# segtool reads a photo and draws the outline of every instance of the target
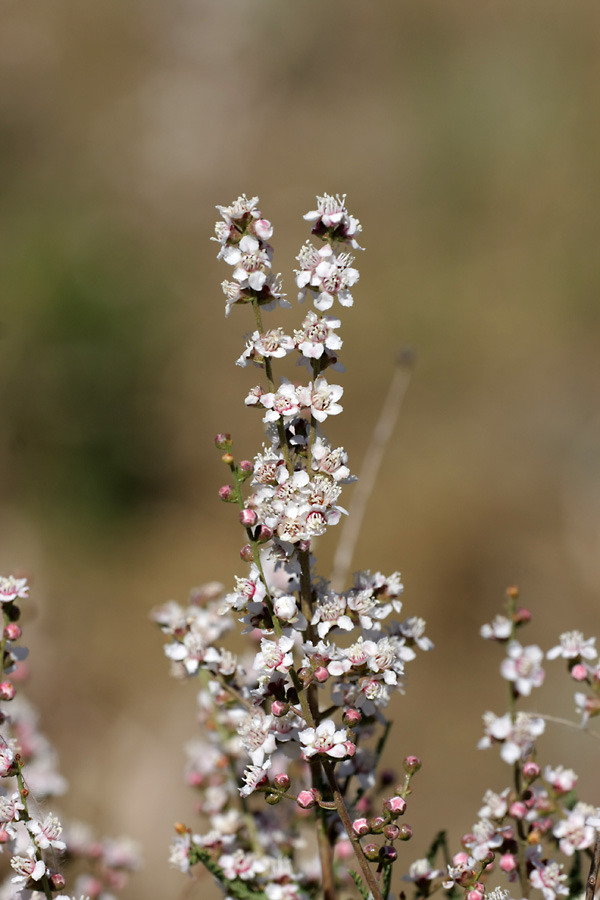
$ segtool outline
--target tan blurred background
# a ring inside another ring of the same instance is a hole
[[[251,317],[238,308],[226,322],[219,282],[228,275],[210,243],[217,203],[229,203],[241,192],[260,195],[262,213],[275,222],[275,266],[293,299],[293,258],[309,233],[301,218],[319,192],[344,192],[364,227],[355,307],[343,313],[345,413],[326,428],[333,441],[345,444],[358,468],[399,347],[413,347],[418,365],[369,510],[354,567],[404,572],[406,613],[426,616],[437,650],[411,665],[408,694],[398,702],[391,757],[417,752],[425,761],[408,819],[416,830],[405,864],[424,852],[435,830],[447,824],[455,837],[472,826],[484,787],[503,788],[510,774],[495,752],[475,752],[483,709],[504,710],[505,688],[497,676],[501,653],[477,639],[479,626],[498,610],[506,585],[518,582],[535,618],[526,640],[550,646],[567,627],[598,633],[600,572],[600,418],[598,384],[600,253],[600,9],[596,2],[407,0],[376,3],[334,0],[170,0],[3,0],[0,12],[1,292],[0,571],[28,573],[34,583],[25,641],[32,648],[30,694],[43,709],[44,728],[58,748],[72,790],[61,806],[112,834],[129,833],[143,842],[148,867],[129,887],[126,897],[179,896],[188,883],[166,861],[173,820],[193,821],[193,796],[182,786],[183,742],[195,733],[194,686],[172,682],[147,611],[169,598],[185,601],[190,586],[243,573],[235,515],[215,496],[224,476],[211,440],[218,430],[233,431],[241,456],[254,454],[261,436],[259,416],[243,409],[242,398],[259,373],[234,368]],[[569,762],[580,769],[586,798],[600,804],[597,742],[552,727],[542,744],[550,763]],[[530,707],[573,717],[571,685],[551,678]],[[322,542],[322,571],[327,572],[333,545]],[[293,328],[301,312],[272,318]]]

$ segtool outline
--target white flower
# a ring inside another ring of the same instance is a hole
[[[566,793],[572,790],[578,781],[578,777],[572,769],[567,769],[561,765],[554,768],[547,766],[544,771],[544,777],[546,781],[550,783],[556,792],[561,793]]]
[[[311,624],[317,626],[317,631],[320,638],[325,638],[331,628],[336,627],[346,631],[352,630],[354,626],[351,619],[346,613],[346,601],[345,597],[334,592],[330,592],[325,595],[318,598]]]
[[[542,650],[534,644],[524,648],[518,641],[511,641],[507,647],[508,658],[501,663],[501,673],[504,678],[515,683],[515,689],[523,696],[529,696],[532,688],[540,686],[544,681],[545,673],[540,664],[544,657]]]
[[[33,847],[27,848],[28,857],[16,856],[12,857],[10,864],[17,874],[11,879],[12,883],[24,886],[30,878],[37,882],[45,875],[47,871],[45,863],[41,860],[34,859],[35,851]]]
[[[348,740],[346,728],[337,730],[334,722],[330,719],[325,719],[316,728],[308,728],[298,733],[302,744],[305,756],[310,757],[318,753],[324,754],[337,759],[341,759],[347,756],[347,749],[344,743]]]
[[[0,576],[0,604],[10,602],[18,598],[23,599],[27,599],[29,589],[26,578],[18,579],[11,575],[7,577]]]
[[[360,249],[354,237],[361,232],[362,228],[358,220],[349,214],[345,206],[346,196],[324,194],[317,197],[317,208],[304,215],[304,219],[310,222],[314,222],[313,231],[320,234],[322,230],[333,230],[335,237],[347,241],[355,248]]]
[[[478,743],[478,748],[482,749],[490,747],[495,741],[503,743],[500,754],[505,762],[512,764],[528,755],[536,738],[544,733],[545,725],[544,720],[538,717],[534,717],[524,712],[518,712],[513,723],[509,712],[500,718],[490,712],[486,712],[483,717],[486,734]]]
[[[302,329],[294,332],[296,346],[304,356],[309,358],[320,359],[326,350],[337,351],[342,347],[342,339],[334,332],[341,324],[339,319],[329,316],[320,317],[311,309],[302,323]]]
[[[237,730],[242,739],[242,745],[250,757],[254,766],[262,766],[266,756],[270,756],[276,749],[275,736],[270,732],[274,717],[257,713],[246,716],[240,723]]]
[[[595,839],[595,831],[593,826],[589,824],[588,820],[595,812],[595,808],[583,802],[579,802],[568,812],[567,817],[557,822],[553,829],[554,836],[559,839],[559,847],[565,855],[572,856],[576,850],[582,850],[591,847]]]
[[[343,407],[336,402],[340,399],[343,393],[343,388],[338,385],[329,385],[326,379],[321,376],[315,382],[310,394],[310,400],[307,406],[310,405],[311,413],[318,422],[324,422],[328,415],[336,415],[343,411]]]
[[[293,656],[290,651],[294,644],[294,640],[284,635],[280,639],[273,642],[263,638],[261,641],[261,650],[256,656],[254,666],[256,670],[264,670],[272,672],[277,671],[286,673],[293,664]]]
[[[226,878],[230,880],[240,879],[248,881],[263,873],[267,870],[269,864],[267,859],[263,857],[258,857],[252,853],[244,853],[243,850],[239,849],[232,854],[225,854],[220,857],[217,864],[222,868]]]
[[[239,791],[241,797],[246,797],[253,793],[266,776],[271,766],[271,758],[266,758],[261,765],[250,765],[246,767],[243,774],[244,786]]]
[[[569,892],[568,888],[564,883],[567,879],[566,875],[562,870],[562,866],[553,860],[547,863],[534,862],[535,867],[531,873],[530,880],[532,886],[542,891],[545,900],[555,900],[556,894],[568,896]]]
[[[566,659],[573,659],[579,657],[590,659],[597,657],[597,652],[594,646],[595,642],[595,636],[585,641],[582,632],[575,630],[561,634],[559,639],[560,643],[546,653],[548,659],[554,659],[560,656]]]
[[[27,824],[28,829],[38,847],[43,850],[51,847],[57,850],[62,850],[66,849],[66,843],[59,838],[62,832],[62,827],[57,817],[49,813],[42,822],[35,820],[30,820]]]
[[[484,639],[492,639],[500,641],[507,640],[511,636],[513,625],[510,619],[502,615],[497,615],[490,624],[481,625],[480,634]]]

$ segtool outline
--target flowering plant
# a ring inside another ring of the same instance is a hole
[[[360,222],[346,211],[345,199],[324,194],[306,217],[320,246],[307,241],[299,252],[296,279],[300,302],[311,295],[314,303],[297,329],[263,328],[262,313],[277,306],[287,307],[280,277],[272,275],[272,225],[259,211],[256,198],[241,197],[221,211],[216,231],[220,259],[233,268],[232,281],[223,281],[227,315],[235,305],[251,307],[254,327],[237,365],[259,367],[265,379],[246,394],[245,405],[261,411],[267,440],[252,460],[236,458],[230,434],[219,434],[215,440],[230,477],[218,494],[236,508],[245,539],[240,554],[246,568],[228,591],[213,581],[193,591],[187,607],[171,601],[152,612],[167,640],[165,650],[176,678],[199,678],[198,713],[202,733],[188,747],[187,780],[197,791],[207,828],[201,833],[178,823],[170,860],[185,873],[201,862],[231,899],[250,900],[333,900],[355,887],[363,900],[388,900],[401,844],[411,838],[413,829],[402,821],[421,760],[406,755],[399,773],[379,769],[391,725],[385,712],[393,693],[404,689],[405,665],[432,647],[421,617],[401,618],[403,588],[400,573],[359,572],[344,590],[349,546],[330,581],[319,575],[313,553],[316,539],[348,515],[339,501],[344,487],[354,481],[344,448],[332,446],[322,430],[327,418],[341,413],[342,386],[330,382],[330,371],[339,370],[340,319],[326,314],[336,303],[349,308],[359,276],[351,251],[359,249]],[[425,858],[402,862],[405,899],[409,883],[415,899],[440,894],[472,900],[515,900],[541,894],[547,900],[565,897],[594,899],[600,862],[600,809],[576,796],[577,775],[563,764],[541,764],[537,745],[550,717],[523,708],[545,680],[544,660],[563,659],[578,688],[574,700],[584,728],[600,710],[600,671],[594,639],[570,630],[546,654],[536,645],[523,645],[518,636],[531,618],[514,588],[508,590],[506,611],[481,628],[481,636],[506,648],[499,672],[508,684],[508,711],[501,715],[486,711],[480,749],[495,747],[512,771],[511,784],[485,793],[476,824],[462,839],[462,849],[451,856],[444,831],[439,831]],[[55,815],[39,815],[30,791],[42,799],[60,793],[64,786],[47,741],[37,732],[35,715],[14,690],[18,663],[25,653],[15,645],[21,635],[18,603],[29,596],[25,578],[0,578],[3,623],[0,698],[9,707],[1,715],[0,770],[0,846],[10,847],[12,875],[0,887],[0,899],[69,900],[59,863],[78,862],[80,872],[74,887],[92,900],[112,900],[138,859],[129,842],[96,842],[81,825],[63,829]],[[274,375],[275,361],[294,355],[308,370],[307,384]],[[250,648],[239,657],[224,642],[239,622]]]

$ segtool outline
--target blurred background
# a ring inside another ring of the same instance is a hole
[[[274,222],[275,270],[283,273],[290,300],[296,295],[290,270],[309,229],[301,218],[321,192],[348,193],[348,206],[364,225],[354,308],[342,311],[344,415],[327,423],[330,440],[346,446],[355,472],[359,467],[400,347],[412,347],[417,360],[406,401],[367,515],[353,567],[404,573],[406,615],[424,615],[437,650],[411,664],[407,695],[397,701],[389,760],[414,752],[425,760],[407,818],[416,830],[405,865],[424,852],[437,828],[448,826],[454,839],[472,827],[485,787],[504,788],[510,773],[495,751],[476,751],[484,709],[504,712],[506,687],[497,676],[502,651],[478,639],[479,626],[500,610],[507,584],[518,583],[534,620],[524,640],[552,647],[563,629],[597,633],[600,578],[600,412],[598,400],[600,333],[600,7],[546,0],[490,2],[315,0],[104,0],[94,3],[4,0],[0,14],[1,307],[0,312],[0,572],[27,574],[34,585],[24,620],[30,656],[30,696],[43,710],[43,728],[57,747],[72,789],[60,806],[109,834],[127,833],[142,842],[148,868],[131,882],[126,897],[182,896],[189,882],[166,864],[173,821],[194,823],[193,796],[183,785],[183,742],[195,734],[195,686],[169,680],[160,637],[148,619],[148,610],[170,598],[185,603],[190,587],[217,578],[229,588],[243,569],[236,515],[216,497],[225,476],[212,442],[215,432],[231,431],[240,456],[253,456],[261,441],[260,416],[243,408],[243,397],[260,373],[233,367],[253,322],[246,308],[235,308],[226,322],[220,281],[229,276],[211,243],[216,205],[257,193],[263,214]],[[580,771],[583,796],[598,805],[598,743],[550,725],[541,744],[549,763],[567,762]],[[529,708],[575,718],[571,684],[551,674]],[[271,324],[294,326],[305,309],[272,314]],[[328,573],[335,534],[319,546],[322,573]]]

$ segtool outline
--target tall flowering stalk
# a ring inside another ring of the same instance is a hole
[[[247,393],[245,405],[262,412],[267,441],[252,460],[236,458],[229,433],[215,440],[231,478],[219,491],[221,499],[236,506],[246,539],[240,555],[248,567],[229,591],[211,583],[193,594],[187,609],[171,602],[153,614],[169,641],[165,649],[177,676],[200,678],[199,712],[204,734],[189,747],[189,780],[200,792],[199,808],[208,818],[209,831],[197,835],[181,824],[172,849],[172,861],[185,871],[201,860],[231,897],[291,900],[320,896],[334,900],[352,879],[363,897],[384,900],[390,891],[392,865],[398,856],[397,842],[411,838],[410,826],[399,824],[419,760],[408,756],[401,779],[376,771],[391,726],[383,713],[393,693],[403,689],[405,664],[415,658],[415,648],[430,649],[421,618],[399,619],[403,587],[399,573],[359,572],[349,590],[337,591],[317,572],[311,543],[347,514],[339,502],[343,487],[353,480],[344,448],[332,446],[323,431],[327,418],[341,414],[343,388],[330,380],[328,371],[338,368],[340,318],[325,312],[354,304],[352,291],[359,278],[353,255],[362,226],[346,209],[345,198],[324,195],[304,218],[312,224],[312,239],[300,249],[296,274],[299,302],[310,297],[314,306],[293,331],[263,326],[263,311],[287,306],[279,276],[272,275],[272,224],[258,211],[258,198],[241,197],[220,211],[216,232],[220,259],[232,269],[231,279],[223,282],[227,316],[235,305],[250,308],[254,328],[236,364],[261,369],[264,379]],[[255,649],[239,660],[221,642],[238,620]],[[288,355],[308,369],[308,379],[298,383],[274,372]]]

